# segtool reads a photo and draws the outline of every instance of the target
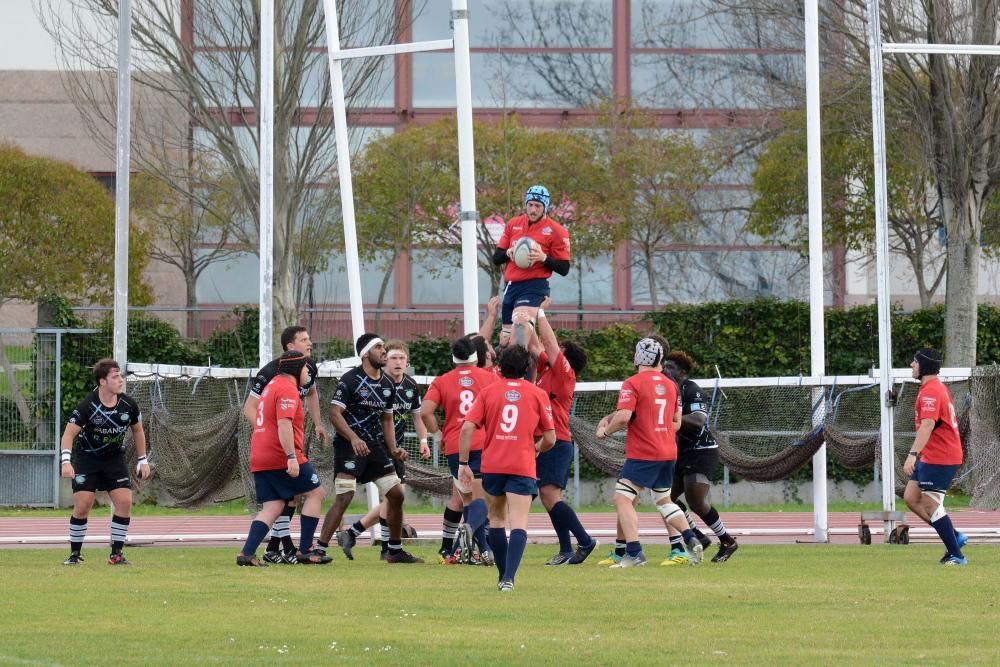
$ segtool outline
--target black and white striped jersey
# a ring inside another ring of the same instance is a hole
[[[83,399],[74,410],[68,421],[80,427],[81,431],[74,443],[74,454],[92,458],[109,458],[120,454],[124,449],[125,436],[134,424],[141,424],[142,414],[135,399],[124,393],[118,395],[115,406],[109,407],[102,404],[98,391],[94,390]]]
[[[343,407],[343,415],[349,427],[368,444],[384,442],[381,419],[384,413],[392,413],[395,400],[395,385],[387,374],[382,372],[378,379],[373,379],[359,366],[342,375],[338,383],[331,403]],[[338,432],[336,441],[348,443]]]
[[[411,376],[405,374],[399,384],[395,384],[395,396],[393,406],[393,417],[395,429],[396,443],[401,446],[405,432],[408,414],[412,414],[414,420],[419,418],[421,402],[421,394],[418,386]]]

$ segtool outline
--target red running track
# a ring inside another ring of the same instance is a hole
[[[133,518],[129,532],[129,543],[133,545],[180,546],[203,546],[243,542],[250,522],[250,516],[192,515],[187,516],[142,516]],[[741,542],[751,544],[793,544],[797,542],[813,543],[813,515],[807,512],[761,513],[722,513],[727,529]],[[38,518],[24,517],[0,518],[0,548],[49,547],[65,547],[67,542],[69,509],[64,518]],[[1000,510],[958,510],[950,513],[957,528],[967,534],[972,542],[1000,542]],[[858,544],[859,514],[839,512],[828,514],[828,531],[831,543]],[[581,521],[592,534],[606,544],[614,541],[615,517],[611,512],[580,514]],[[408,515],[407,520],[422,538],[440,538],[441,514]],[[533,542],[556,542],[547,514],[532,513],[529,520],[529,540]],[[666,531],[659,516],[653,513],[640,513],[640,532],[645,540],[665,541]],[[937,535],[913,514],[906,514],[912,542],[937,541]],[[90,520],[86,542],[105,543],[109,541],[109,518],[101,517]],[[883,541],[882,522],[869,522],[875,544]],[[293,521],[292,536],[298,535],[298,518]]]

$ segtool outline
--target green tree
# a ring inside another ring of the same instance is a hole
[[[830,100],[823,111],[823,204],[824,240],[827,245],[836,244],[870,254],[874,253],[874,183],[869,98],[849,81],[830,76],[822,85]],[[924,158],[917,128],[909,123],[898,107],[888,107],[887,111],[888,217],[890,232],[890,252],[905,258],[910,264],[923,308],[928,307],[946,272],[944,249],[937,240],[939,230],[944,224],[938,205],[933,168]],[[804,109],[797,109],[782,114],[781,133],[765,147],[754,173],[753,182],[756,198],[751,207],[747,228],[769,240],[788,244],[806,254],[808,243],[808,202],[806,129]]]
[[[135,223],[148,231],[151,238],[150,258],[175,267],[183,275],[186,291],[186,307],[192,308],[198,305],[196,290],[198,278],[209,265],[232,257],[242,251],[236,244],[242,212],[236,184],[231,177],[216,167],[200,160],[190,165],[191,172],[180,192],[176,183],[151,174],[140,174],[130,180],[131,210]]]
[[[369,143],[354,165],[357,223],[363,233],[359,235],[359,254],[362,259],[379,268],[382,275],[376,306],[382,306],[398,254],[408,251],[412,243],[418,244],[433,235],[436,224],[454,215],[453,206],[458,190],[456,129],[454,123],[440,122],[429,126],[384,136]],[[376,315],[375,328],[380,325]]]
[[[0,264],[0,304],[13,299],[34,302],[48,294],[56,294],[68,299],[84,299],[95,302],[110,302],[114,287],[115,207],[112,199],[102,185],[88,174],[68,164],[47,158],[32,156],[12,145],[0,144]],[[131,303],[138,305],[149,303],[152,292],[140,275],[147,262],[148,236],[133,225],[129,261],[129,290]],[[27,404],[19,389],[0,335],[0,360],[23,421],[28,423],[30,416]]]
[[[669,286],[660,282],[666,274],[657,267],[657,259],[667,244],[688,238],[700,225],[698,196],[709,182],[714,169],[712,155],[685,135],[656,131],[652,118],[641,111],[624,103],[608,103],[600,108],[598,141],[601,154],[605,155],[609,198],[606,203],[613,240],[625,243],[634,254],[634,264],[645,271],[652,307],[658,309],[661,290]]]
[[[503,271],[491,261],[504,221],[522,212],[524,191],[533,183],[546,184],[552,195],[551,217],[569,228],[575,257],[592,256],[607,250],[607,233],[598,232],[606,223],[606,173],[597,157],[597,149],[588,133],[525,128],[512,116],[497,123],[475,123],[476,197],[481,219],[478,229],[478,266],[491,276],[491,290],[496,293]],[[361,251],[371,257],[383,257],[383,292],[397,254],[408,248],[445,249],[447,260],[460,267],[461,257],[461,229],[458,219],[457,131],[453,120],[445,120],[431,125],[380,138],[369,143],[357,163],[357,196],[359,237],[367,239]]]

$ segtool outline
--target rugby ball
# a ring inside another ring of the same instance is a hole
[[[514,263],[520,268],[527,269],[531,267],[533,263],[528,257],[529,253],[538,246],[533,240],[527,237],[523,237],[515,243],[512,254]]]

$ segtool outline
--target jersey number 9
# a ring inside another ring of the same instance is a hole
[[[500,428],[506,433],[512,433],[516,427],[518,416],[518,406],[511,404],[506,404],[502,411]]]

